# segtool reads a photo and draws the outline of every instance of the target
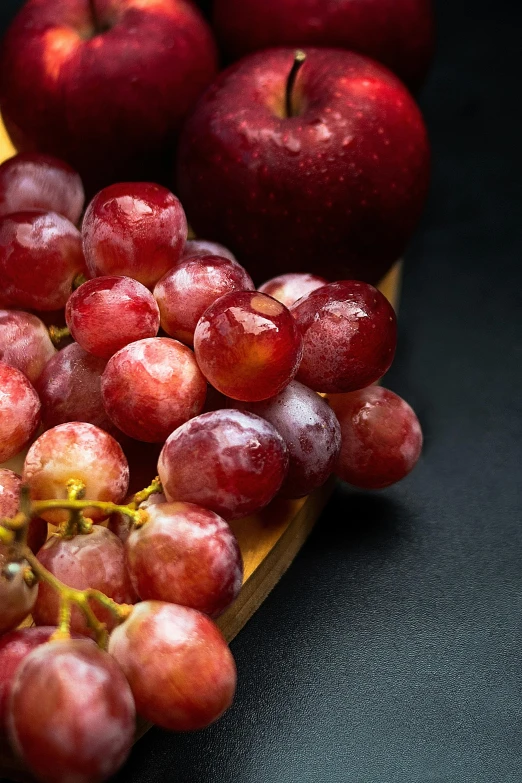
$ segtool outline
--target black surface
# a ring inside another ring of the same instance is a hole
[[[372,496],[339,488],[308,542],[283,580],[232,645],[240,673],[236,704],[221,722],[200,734],[176,737],[153,729],[135,748],[117,783],[308,783],[519,783],[522,779],[522,524],[520,503],[521,449],[522,274],[520,100],[522,6],[518,0],[438,0],[439,38],[438,58],[422,100],[433,142],[434,164],[432,196],[424,224],[409,252],[400,314],[401,336],[398,357],[386,384],[406,397],[418,410],[427,436],[423,459],[414,473],[399,486]]]

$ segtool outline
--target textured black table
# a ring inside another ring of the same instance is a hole
[[[522,782],[522,457],[521,394],[522,382],[521,75],[522,5],[519,0],[438,0],[439,36],[438,58],[422,99],[433,143],[434,163],[432,195],[424,223],[408,253],[402,305],[400,349],[386,384],[407,398],[419,412],[427,436],[423,459],[414,473],[399,486],[372,496],[339,487],[308,542],[285,577],[232,645],[240,673],[236,704],[220,723],[198,734],[177,737],[153,729],[139,743],[116,781],[128,783],[501,783]]]

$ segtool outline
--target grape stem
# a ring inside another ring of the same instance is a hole
[[[287,78],[285,94],[285,107],[286,117],[290,117],[297,116],[293,109],[293,95],[296,79],[299,72],[306,59],[306,54],[304,51],[297,49],[294,54],[294,60],[291,69]]]
[[[70,330],[66,327],[59,327],[52,325],[48,327],[48,331],[51,341],[55,347],[58,347],[63,339],[71,336]]]
[[[162,485],[158,475],[156,476],[149,486],[135,494],[132,501],[127,505],[131,509],[138,509],[139,505],[148,499],[152,495],[163,491]],[[135,526],[140,527],[148,520],[142,509],[142,516],[140,520],[134,520]]]

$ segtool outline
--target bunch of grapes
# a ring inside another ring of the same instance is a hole
[[[259,511],[277,495],[299,499],[325,483],[333,472],[356,487],[382,488],[405,477],[419,457],[423,437],[415,414],[402,398],[375,384],[389,368],[396,348],[396,319],[392,307],[378,290],[360,281],[330,282],[308,274],[285,274],[256,289],[248,273],[226,249],[209,241],[187,240],[187,225],[181,202],[165,188],[149,183],[119,183],[99,192],[88,206],[78,230],[84,200],[81,180],[67,165],[46,157],[18,155],[0,168],[0,459],[6,462],[28,446],[21,477],[7,468],[0,469],[0,729],[37,778],[48,783],[105,781],[125,761],[134,737],[136,715],[173,731],[194,730],[214,722],[231,704],[237,680],[233,658],[214,620],[232,604],[242,586],[243,568],[240,549],[228,523]],[[142,468],[154,459],[147,488],[139,490],[138,472],[128,469],[137,456]],[[18,628],[31,614],[35,626]]]

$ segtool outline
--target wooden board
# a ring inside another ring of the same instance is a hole
[[[326,485],[307,497],[296,501],[275,500],[266,509],[255,515],[232,523],[244,559],[244,580],[242,590],[233,605],[219,618],[218,623],[228,641],[232,640],[259,607],[290,565],[312,529],[332,491],[334,481],[329,481]],[[8,751],[0,735],[0,775],[13,780],[29,780],[21,766]],[[381,282],[379,287],[396,309],[398,303],[401,267],[399,261]],[[15,153],[0,118],[0,163]],[[1,466],[20,472],[23,462],[23,454]],[[138,734],[143,733],[148,726],[142,725]]]

